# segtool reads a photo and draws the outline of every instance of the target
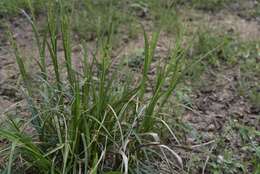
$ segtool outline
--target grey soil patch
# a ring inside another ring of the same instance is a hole
[[[219,13],[213,14],[208,13],[204,13],[200,11],[192,10],[183,10],[185,11],[181,11],[183,18],[189,21],[187,25],[196,26],[200,29],[207,28],[215,30],[221,32],[230,33],[237,35],[241,40],[246,41],[257,41],[259,40],[260,32],[260,23],[255,20],[253,20],[249,21],[227,11],[220,11]]]
[[[236,86],[237,82],[237,68],[230,69],[230,67],[213,75],[211,74],[204,75],[207,77],[203,77],[202,80],[207,81],[207,86],[202,89],[198,90],[193,98],[195,105],[194,110],[189,112],[184,116],[184,120],[192,124],[194,128],[203,133],[208,134],[209,131],[215,134],[219,134],[225,125],[226,122],[231,120],[240,122],[246,125],[254,127],[256,130],[260,130],[260,119],[256,116],[260,114],[259,112],[255,113],[252,109],[252,106],[245,97],[239,96],[237,90]],[[206,137],[205,141],[212,140],[213,137]]]
[[[245,150],[246,145],[237,126],[246,126],[259,131],[260,129],[260,111],[255,112],[252,105],[245,97],[239,96],[236,88],[238,72],[236,67],[233,68],[227,67],[220,71],[215,72],[215,74],[207,73],[200,79],[207,82],[204,88],[200,88],[192,94],[192,100],[194,104],[191,108],[186,110],[182,118],[184,122],[191,126],[192,131],[186,135],[186,140],[183,147],[188,147],[189,149],[181,150],[174,145],[173,148],[183,157],[184,161],[189,162],[193,159],[201,165],[196,166],[192,166],[191,173],[200,173],[199,171],[204,170],[200,167],[210,162],[217,163],[225,154],[228,151],[233,153],[232,158],[237,163],[244,163],[249,161],[252,156],[249,151]],[[259,136],[251,139],[252,142],[259,144],[260,142]],[[210,173],[207,168],[205,168],[205,173]],[[248,172],[252,170],[249,164]]]
[[[7,110],[11,106],[22,99],[17,83],[19,82],[19,72],[16,65],[14,56],[9,44],[7,40],[7,35],[3,30],[0,34],[0,37],[4,40],[1,40],[0,51],[0,113],[1,113]],[[25,20],[19,18],[15,18],[13,24],[12,22],[12,26],[14,30],[14,38],[16,38],[18,42],[21,42],[21,48],[24,53],[30,53],[29,48],[33,45],[32,42],[29,42],[32,35],[31,29],[29,27],[25,21]],[[28,51],[25,50],[26,46],[28,50]],[[31,53],[33,49],[31,48]]]

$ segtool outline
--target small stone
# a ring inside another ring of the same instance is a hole
[[[189,144],[194,144],[195,140],[195,138],[189,137],[186,139],[186,142]]]
[[[214,131],[215,129],[215,125],[214,124],[210,124],[207,128],[208,131]]]

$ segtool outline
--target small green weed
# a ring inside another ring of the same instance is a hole
[[[192,0],[192,3],[194,7],[200,9],[210,11],[217,11],[221,9],[227,5],[227,4],[232,2],[232,0]]]
[[[241,72],[237,87],[238,91],[239,94],[249,99],[253,105],[254,107],[259,108],[260,104],[259,97],[259,88],[258,90],[259,83],[257,79],[259,79],[260,70],[259,57],[259,43],[257,42],[241,42],[238,48],[237,57],[240,59],[238,60],[240,67],[240,72]]]
[[[16,15],[16,14],[20,13],[20,9],[29,10],[30,6],[29,8],[28,0],[1,0],[0,3],[0,15],[6,15],[10,16],[11,15]],[[42,0],[33,0],[32,3],[36,12],[44,7],[44,5],[43,7],[44,1]]]

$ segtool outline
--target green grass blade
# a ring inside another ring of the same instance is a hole
[[[16,146],[16,142],[13,142],[11,148],[9,159],[8,166],[7,174],[11,174],[12,165],[13,161],[14,153]]]

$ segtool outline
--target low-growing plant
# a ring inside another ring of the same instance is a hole
[[[247,98],[248,98],[251,103],[255,108],[259,108],[260,104],[259,93],[259,83],[256,79],[260,78],[259,77],[260,69],[260,64],[258,63],[259,55],[259,42],[252,41],[254,42],[243,42],[239,43],[237,51],[237,57],[239,57],[240,58],[236,61],[239,63],[241,73],[238,80],[237,88],[239,95],[243,96]]]
[[[220,47],[215,51],[208,55],[208,58],[205,60],[208,61],[209,65],[218,66],[219,66],[221,60],[227,60],[232,56],[232,52],[230,50],[232,49],[231,44],[232,38],[227,35],[217,35],[219,34],[212,32],[207,31],[203,32],[199,32],[198,37],[198,41],[197,46],[195,49],[198,53],[196,54],[204,54],[215,48],[219,45],[223,45]]]
[[[216,11],[220,10],[227,5],[227,4],[232,2],[232,0],[192,0],[192,3],[195,7],[196,8],[204,10],[212,11]]]
[[[0,15],[17,15],[19,13],[19,9],[24,9],[29,10],[28,1],[29,0],[1,0],[0,3]],[[32,3],[34,7],[37,11],[43,8],[43,0],[33,0]]]
[[[163,120],[161,114],[165,105],[184,75],[191,69],[192,65],[186,66],[185,61],[181,61],[185,56],[185,51],[182,47],[180,35],[168,61],[158,66],[156,75],[154,76],[155,82],[152,93],[146,94],[149,79],[148,75],[160,33],[159,29],[152,34],[150,42],[144,30],[144,62],[140,79],[131,79],[131,73],[120,79],[119,70],[112,67],[112,43],[114,26],[112,18],[105,34],[97,30],[97,43],[95,52],[89,53],[85,42],[80,40],[83,57],[81,70],[75,69],[73,64],[72,47],[71,11],[65,7],[62,0],[47,2],[47,12],[46,27],[43,33],[39,32],[35,17],[28,15],[25,11],[21,11],[32,25],[39,54],[36,60],[40,72],[40,76],[34,76],[32,72],[25,68],[23,57],[18,47],[10,32],[10,39],[25,88],[25,95],[28,105],[28,111],[31,115],[30,119],[23,124],[18,123],[10,118],[6,119],[10,129],[0,128],[0,137],[7,140],[11,146],[7,147],[1,151],[1,156],[7,161],[5,172],[9,174],[14,172],[18,162],[21,170],[28,172],[61,174],[76,173],[150,173],[155,159],[165,160],[169,165],[172,163],[164,151],[168,151],[175,159],[174,165],[181,170],[183,166],[182,161],[178,154],[160,142],[160,135],[168,131],[173,133],[167,122],[170,118]],[[62,58],[58,52],[58,43],[60,37],[63,53]],[[53,71],[48,71],[47,60],[49,54]],[[28,127],[34,130],[30,133],[25,131]],[[66,74],[62,73],[64,69],[61,62],[64,62]],[[29,4],[32,13],[34,7]]]

